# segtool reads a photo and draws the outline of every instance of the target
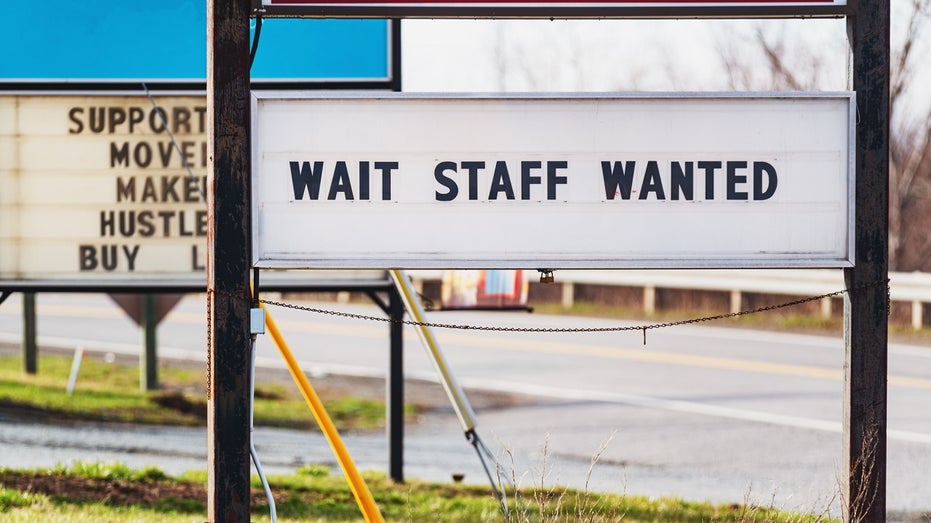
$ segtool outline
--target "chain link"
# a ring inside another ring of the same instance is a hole
[[[206,296],[206,314],[207,336],[206,334],[207,344],[206,373],[206,395],[208,402],[211,398],[212,372],[212,360],[210,356],[212,344],[212,304],[211,306],[212,298],[209,293]]]
[[[263,299],[259,301],[264,304],[335,317],[386,323],[395,323],[412,326],[445,329],[490,332],[539,333],[589,333],[639,331],[643,332],[645,344],[647,331],[665,328],[695,324],[762,313],[838,296],[874,287],[885,286],[888,306],[889,296],[889,280],[886,279],[850,289],[837,291],[778,304],[725,314],[659,323],[624,326],[598,327],[523,327],[480,325],[434,322],[424,322],[340,311]]]
[[[212,344],[212,303],[211,294],[223,296],[238,299],[244,299],[251,305],[252,301],[251,296],[247,293],[245,299],[242,293],[234,293],[226,291],[219,291],[207,288],[206,297],[206,317],[207,333],[206,337],[207,343],[206,374],[206,389],[207,400],[209,401],[211,397],[212,373],[212,360],[210,356]]]

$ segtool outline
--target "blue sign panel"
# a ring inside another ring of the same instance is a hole
[[[98,82],[155,81],[204,82],[206,77],[206,3],[202,0],[82,0],[43,0],[16,4],[0,34],[0,48],[8,50],[0,56],[0,81]],[[252,75],[254,81],[322,82],[333,81],[391,81],[389,21],[369,20],[276,18],[264,20]]]

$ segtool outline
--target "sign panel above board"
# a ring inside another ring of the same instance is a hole
[[[647,268],[850,267],[853,259],[853,93],[709,94],[682,96],[571,95],[542,97],[476,95],[456,98],[426,95],[347,96],[283,93],[253,93],[253,265],[271,268]]]
[[[426,1],[407,0],[261,0],[267,16],[298,16],[321,17],[345,16],[360,17],[457,18],[548,18],[571,17],[622,18],[725,18],[841,16],[848,13],[848,0],[592,0],[560,0],[556,1],[520,0],[433,0]]]
[[[168,0],[145,2],[118,0],[43,0],[18,4],[6,16],[8,22],[0,33],[0,48],[12,51],[5,54],[0,67],[0,85],[14,83],[28,84],[59,83],[66,87],[76,84],[98,84],[94,88],[105,88],[107,84],[140,82],[181,84],[190,83],[200,84],[201,91],[206,80],[206,3],[202,1]],[[251,71],[254,85],[286,83],[297,84],[350,82],[390,82],[392,72],[390,23],[385,20],[321,20],[276,19],[264,21],[254,64]]]

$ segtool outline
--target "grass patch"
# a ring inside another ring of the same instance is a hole
[[[148,466],[141,469],[132,469],[124,464],[117,462],[112,463],[104,462],[77,462],[66,465],[60,464],[50,470],[48,474],[60,476],[79,477],[93,480],[116,481],[149,483],[169,480],[169,476],[156,466]]]
[[[42,494],[38,494],[31,492],[23,492],[16,490],[8,489],[0,486],[0,514],[8,512],[12,509],[17,508],[35,507],[40,508],[49,504],[49,498]]]
[[[154,469],[132,471],[119,464],[80,464],[46,471],[1,469],[0,477],[0,513],[5,521],[81,522],[85,521],[134,522],[190,522],[206,520],[206,473],[195,472],[172,478]],[[794,522],[801,523],[834,521],[824,516],[784,512],[768,507],[698,503],[669,498],[655,499],[637,496],[591,493],[557,487],[520,489],[521,504],[512,504],[510,521],[591,522]],[[383,474],[367,473],[364,477],[386,521],[409,522],[477,522],[506,521],[487,486],[479,485],[429,483],[416,481],[398,485],[388,481]],[[301,467],[295,474],[268,477],[276,499],[279,521],[349,522],[362,520],[360,513],[344,478],[319,465]],[[257,478],[252,478],[252,522],[269,521],[268,506]],[[27,484],[29,493],[22,494]]]
[[[15,356],[0,357],[0,410],[25,418],[193,426],[205,425],[207,410],[204,373],[181,368],[167,367],[160,368],[159,375],[162,390],[148,393],[140,390],[138,368],[89,355],[82,361],[75,391],[70,397],[66,391],[72,360],[69,356],[40,356],[38,375],[27,375],[22,371],[20,358]],[[261,426],[316,430],[317,426],[308,407],[293,384],[272,383],[256,385],[255,424]],[[384,426],[384,401],[349,396],[323,400],[328,412],[339,430],[368,430]]]

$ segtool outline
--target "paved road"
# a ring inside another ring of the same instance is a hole
[[[640,332],[601,334],[517,334],[437,330],[437,334],[451,367],[463,386],[534,395],[537,401],[511,408],[477,412],[479,433],[522,484],[546,482],[603,490],[738,503],[748,498],[784,508],[818,511],[828,506],[838,513],[837,482],[841,468],[841,437],[843,345],[839,335],[835,338],[758,332],[701,326],[650,331],[645,347]],[[931,487],[925,478],[931,467],[931,349],[894,345],[890,346],[888,508],[895,513],[931,512]],[[102,426],[70,431],[70,435],[42,437],[51,430],[44,426],[15,426],[0,423],[0,439],[5,449],[0,465],[112,450],[125,462],[175,463],[181,470],[204,467],[204,430],[133,429],[131,437]],[[273,307],[272,313],[306,371],[384,376],[387,359],[387,325]],[[91,295],[39,295],[39,335],[41,344],[138,353],[139,330],[106,297]],[[452,472],[464,472],[471,481],[483,481],[478,461],[451,412],[408,430],[405,452],[407,476],[446,480]],[[158,331],[162,355],[205,359],[204,297],[188,296],[166,319]],[[255,439],[269,469],[288,469],[302,462],[333,462],[321,437],[288,431],[258,430]],[[551,327],[618,325],[613,321],[511,313],[433,313],[431,319],[444,322]],[[360,468],[385,468],[385,443],[382,435],[349,435],[346,442]],[[435,377],[413,331],[406,332],[405,364],[409,377]],[[15,296],[0,307],[0,342],[19,340],[21,305]],[[258,364],[281,366],[269,339],[259,337]],[[323,307],[381,316],[379,310],[367,305],[328,304]],[[592,468],[590,461],[598,453],[600,462]]]

